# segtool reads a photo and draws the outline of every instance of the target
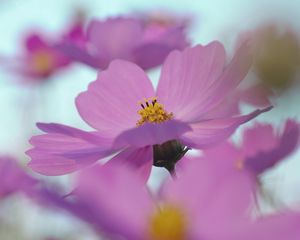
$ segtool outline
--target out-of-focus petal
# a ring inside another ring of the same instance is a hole
[[[208,239],[218,239],[211,236],[221,236],[228,231],[228,228],[232,228],[239,221],[245,220],[250,206],[252,202],[252,183],[247,176],[241,175],[238,182],[236,177],[231,175],[232,172],[228,172],[228,169],[224,169],[218,165],[218,161],[207,161],[207,159],[195,158],[174,181],[170,181],[164,187],[162,191],[163,198],[168,202],[177,206],[182,206],[186,211],[187,216],[189,216],[189,223],[193,226],[191,230],[196,237],[204,236]],[[216,229],[215,225],[220,226]]]
[[[148,217],[154,207],[151,199],[143,181],[129,168],[124,167],[124,165],[107,165],[103,166],[96,166],[81,173],[78,183],[79,185],[75,193],[80,205],[85,207],[90,214],[96,216],[98,219],[97,223],[100,229],[111,234],[121,235],[128,239],[139,240],[144,239],[146,230]]]
[[[273,148],[265,149],[259,151],[254,155],[247,157],[245,164],[248,167],[257,174],[259,174],[283,160],[289,155],[296,150],[299,144],[299,137],[300,131],[299,124],[292,120],[288,120],[285,125],[284,130],[281,137],[277,137],[277,144]],[[271,142],[272,140],[272,135],[269,135]]]
[[[274,94],[271,90],[265,87],[261,84],[257,84],[255,85],[250,87],[246,89],[240,91],[240,100],[247,103],[257,107],[265,107],[271,105],[270,99],[268,99],[274,95]]]
[[[27,38],[25,42],[25,46],[28,51],[34,51],[45,48],[48,48],[47,44],[44,41],[39,34],[35,33],[31,33]]]
[[[149,69],[154,67],[163,63],[167,56],[172,50],[177,49],[181,50],[189,45],[186,39],[183,27],[178,27],[169,29],[165,29],[157,35],[157,31],[152,28],[154,27],[147,26],[144,33],[144,38],[139,46],[134,49],[133,54],[133,59],[138,65],[144,69]]]
[[[110,160],[106,164],[110,165],[115,164],[119,165],[119,164],[128,166],[133,168],[135,173],[138,175],[140,175],[142,179],[143,179],[146,183],[150,175],[153,162],[153,151],[152,146],[145,146],[147,147],[139,148],[129,148],[122,151]]]
[[[298,213],[286,212],[288,213],[284,213],[266,217],[264,217],[255,221],[251,224],[238,225],[234,230],[235,234],[232,234],[228,240],[241,240],[239,239],[248,240],[270,240],[268,239],[277,240],[281,240],[285,239],[292,240],[298,240],[300,235],[300,214]]]
[[[15,159],[8,157],[0,157],[0,199],[5,197],[9,195],[10,194],[20,191],[22,191],[26,192],[37,183],[37,181],[30,177],[17,163]]]
[[[109,19],[105,21],[101,21],[95,20],[91,21],[88,27],[87,32],[87,36],[96,54],[100,58],[105,59],[107,64],[111,61],[115,59],[123,59],[130,60],[132,51],[139,43],[143,33],[143,28],[141,22],[137,20],[128,18],[116,18],[112,19]],[[101,67],[107,67],[106,65]]]
[[[243,132],[242,149],[242,150],[247,157],[255,156],[258,152],[263,151],[270,151],[278,145],[279,141],[278,137],[276,136],[275,135],[272,125],[259,123],[256,122],[254,126],[250,128],[248,128]]]
[[[136,62],[141,68],[145,69],[149,69],[154,67],[160,65],[167,56],[173,49],[173,48],[167,45],[157,42],[159,43],[150,43],[144,44],[135,48],[133,52],[133,56],[134,62]]]
[[[97,80],[89,85],[89,87],[87,91],[80,94],[76,100],[76,104],[78,111],[83,119],[90,125],[98,130],[102,133],[114,136],[127,129],[134,127],[139,118],[138,111],[141,108],[139,102],[146,98],[151,98],[155,96],[153,86],[143,70],[136,65],[132,63],[121,60],[115,60],[109,66],[108,70],[100,72]]]
[[[59,52],[60,51],[73,60],[83,63],[95,68],[100,68],[100,66],[107,64],[103,62],[103,60],[91,55],[84,49],[80,47],[75,45],[74,43],[64,42],[55,46],[55,50],[56,48]]]

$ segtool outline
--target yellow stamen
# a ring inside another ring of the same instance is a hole
[[[36,72],[43,74],[50,72],[54,65],[54,60],[52,55],[45,51],[36,51],[38,52],[34,53],[32,62],[33,68]]]
[[[150,239],[153,240],[183,240],[187,238],[186,220],[181,210],[173,206],[167,205],[158,210],[152,217],[150,221]]]
[[[138,112],[138,113],[141,117],[139,121],[138,119],[137,126],[140,126],[145,123],[161,123],[165,121],[169,120],[173,118],[173,113],[169,113],[165,110],[163,105],[158,102],[156,97],[154,98],[144,99],[144,101],[139,103],[142,108]]]

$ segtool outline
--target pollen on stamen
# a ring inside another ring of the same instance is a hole
[[[140,126],[145,123],[160,123],[164,122],[173,118],[173,113],[169,113],[165,110],[163,105],[158,102],[156,97],[152,97],[154,98],[145,99],[137,103],[143,108],[138,111],[138,113],[141,117],[137,122],[136,126]]]

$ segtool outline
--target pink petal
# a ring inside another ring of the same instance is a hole
[[[44,40],[41,35],[40,35],[36,33],[31,33],[27,38],[25,42],[26,47],[30,52],[34,52],[34,51],[42,49],[47,48],[49,47],[47,43]]]
[[[97,132],[89,132],[85,131],[65,125],[61,124],[51,123],[36,123],[37,127],[41,130],[47,133],[56,133],[66,135],[71,137],[83,139],[90,143],[104,147],[110,147],[112,144],[112,139],[105,137]]]
[[[269,98],[274,95],[271,90],[261,85],[258,84],[241,91],[240,94],[240,96],[241,100],[247,103],[257,107],[265,107],[272,104],[271,103],[269,99]]]
[[[203,154],[200,159],[205,159],[205,161],[215,161],[217,165],[218,164],[220,168],[225,169],[226,169],[226,171],[232,175],[234,171],[235,172],[239,172],[236,166],[236,162],[239,160],[243,160],[244,157],[241,152],[233,143],[226,141],[225,141],[211,148],[206,149],[202,150]]]
[[[228,138],[240,125],[249,121],[257,116],[262,113],[268,111],[272,109],[271,107],[261,110],[257,110],[247,115],[236,117],[220,119],[208,120],[197,123],[191,124],[189,125],[192,127],[192,131],[186,133],[180,138],[183,144],[190,147],[197,148],[205,148],[224,140]]]
[[[122,151],[117,155],[110,160],[108,162],[109,165],[116,164],[118,165],[122,164],[133,168],[135,173],[141,177],[144,181],[146,183],[150,175],[153,162],[153,151],[152,146],[145,146],[147,147],[139,148],[129,148]]]
[[[240,114],[239,106],[240,102],[240,98],[239,93],[238,91],[234,91],[229,95],[219,104],[212,109],[203,116],[203,120],[206,119],[223,118],[235,116],[239,114]]]
[[[250,157],[255,155],[260,151],[270,151],[278,145],[279,141],[278,137],[276,136],[275,135],[272,125],[269,124],[255,123],[254,127],[248,128],[243,132],[242,148],[242,152],[243,150],[245,156]]]
[[[210,198],[206,202],[202,203],[206,209],[201,212],[198,212],[199,217],[195,223],[195,228],[198,232],[198,236],[205,235],[209,239],[221,239],[227,232],[231,232],[237,225],[248,221],[250,217],[249,216],[254,203],[253,198],[254,181],[247,175],[243,174],[239,174],[238,179],[235,175],[233,176],[229,175],[219,180],[215,187],[209,195]],[[220,227],[216,230],[216,225]],[[201,202],[200,198],[198,202]]]
[[[32,137],[30,142],[34,147],[26,153],[32,158],[28,165],[31,169],[45,175],[60,175],[70,173],[83,168],[92,164],[103,157],[113,153],[115,150],[111,148],[111,141],[108,139],[103,139],[103,141],[93,135],[83,131],[62,125],[56,124],[39,124],[38,126],[45,131],[51,133]]]
[[[5,197],[9,195],[10,194],[20,191],[24,191],[25,192],[32,187],[37,184],[37,181],[32,178],[20,167],[15,159],[9,157],[3,156],[1,157],[0,158],[0,192],[0,199]]]
[[[229,95],[233,93],[233,92],[239,84],[246,76],[251,66],[252,62],[252,53],[249,42],[245,41],[236,52],[230,63],[227,65],[222,74],[203,94],[203,99],[201,103],[202,111],[203,112],[209,111],[217,106],[226,99]]]
[[[186,39],[186,36],[184,32],[184,28],[180,27],[171,27],[173,28],[163,30],[163,32],[159,31],[157,34],[157,30],[150,26],[147,26],[145,30],[143,42],[139,46],[135,48],[133,52],[133,56],[134,62],[144,69],[149,69],[156,66],[161,65],[167,56],[172,50],[176,49],[180,50],[183,49],[189,45]]]
[[[205,159],[197,158],[190,162],[185,169],[174,181],[170,181],[163,189],[162,194],[166,202],[180,206],[185,210],[191,225],[190,232],[199,238],[204,236],[208,239],[220,239],[211,236],[221,235],[234,226],[239,221],[243,220],[247,214],[251,201],[252,187],[252,183],[247,176],[241,174],[238,182],[236,177],[231,175],[233,171],[228,171],[228,168],[223,169],[216,161],[208,161]],[[216,230],[216,224],[218,227]]]
[[[197,45],[196,47],[188,48],[181,52],[177,51],[173,51],[167,58],[163,65],[160,79],[157,90],[158,99],[166,106],[167,111],[174,113],[175,117],[184,121],[192,121],[205,113],[202,110],[202,103],[205,99],[203,97],[208,89],[210,88],[221,74],[224,66],[225,58],[225,52],[223,46],[218,42],[214,42],[206,46]]]
[[[86,43],[86,38],[84,30],[83,22],[80,20],[78,21],[74,21],[72,25],[67,29],[66,33],[63,34],[61,42],[72,42],[79,46],[84,46]]]
[[[165,59],[168,55],[174,48],[171,47],[165,44],[159,43],[149,43],[141,45],[135,48],[132,54],[133,54],[133,61],[142,68],[145,69],[149,69],[157,66],[162,64]]]
[[[89,54],[87,50],[78,46],[74,45],[74,43],[64,42],[57,45],[54,48],[61,52],[73,60],[76,61],[83,63],[95,68],[98,68],[106,66],[107,63],[101,59],[99,59],[96,57]]]
[[[145,98],[149,98],[155,96],[152,84],[142,69],[132,63],[120,60],[115,60],[109,66],[108,70],[100,72],[97,80],[89,85],[88,91],[82,93],[77,97],[76,102],[77,109],[81,116],[87,123],[101,132],[110,136],[114,136],[127,129],[134,127],[139,119],[138,110],[141,108],[138,102]]]
[[[170,27],[165,30],[164,34],[161,35],[159,39],[161,42],[165,44],[174,49],[178,49],[180,50],[185,48],[189,46],[190,44],[186,37],[185,30],[185,26],[177,26],[175,27]]]
[[[285,125],[284,131],[280,137],[275,137],[271,135],[267,135],[261,138],[269,137],[271,142],[277,139],[276,144],[273,148],[265,149],[258,148],[256,154],[248,157],[247,158],[245,163],[248,168],[256,174],[259,174],[272,167],[285,159],[292,153],[296,150],[299,144],[300,131],[299,124],[292,120],[288,120]],[[262,148],[267,145],[262,141]],[[260,136],[264,135],[263,131]],[[256,140],[259,141],[261,140]]]
[[[112,166],[106,165],[104,166],[96,166],[81,173],[79,181],[78,180],[79,186],[76,192],[77,198],[80,202],[82,206],[86,206],[86,209],[90,209],[91,215],[95,215],[98,219],[97,223],[99,228],[110,234],[120,235],[126,238],[135,240],[144,239],[147,228],[147,220],[154,207],[148,192],[142,180],[132,171],[121,165],[116,165]]]
[[[251,224],[245,224],[236,228],[235,230],[236,234],[234,234],[229,238],[232,240],[241,240],[239,239],[248,240],[270,240],[268,239],[277,240],[281,240],[285,239],[292,240],[298,240],[300,235],[300,214],[298,213],[287,212],[285,213],[279,214],[259,219]]]
[[[142,25],[140,21],[134,19],[124,18],[116,18],[103,21],[93,20],[89,25],[87,31],[87,38],[89,41],[98,58],[105,59],[107,63],[106,67],[111,60],[118,59],[130,60],[132,51],[139,43],[142,37],[143,31]]]
[[[139,147],[150,146],[156,144],[161,144],[169,140],[179,139],[181,135],[191,130],[188,124],[184,123],[174,120],[170,120],[159,124],[147,123],[141,126],[133,128],[129,130],[125,131],[118,136],[115,141],[114,146],[119,147],[124,146],[122,147],[130,146]]]

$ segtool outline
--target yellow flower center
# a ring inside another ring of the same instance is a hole
[[[50,72],[54,65],[54,60],[52,55],[45,51],[39,51],[35,53],[34,53],[32,62],[34,70],[39,73],[44,74],[48,74],[46,73]]]
[[[137,122],[137,126],[140,126],[145,123],[161,123],[165,121],[169,120],[173,118],[173,113],[169,113],[165,110],[163,105],[158,102],[156,97],[154,98],[144,99],[144,101],[139,103],[142,108],[138,112],[138,114],[142,117]]]
[[[158,210],[152,217],[150,223],[150,239],[153,240],[183,240],[187,238],[186,234],[187,232],[186,225],[186,220],[183,213],[177,208],[173,206],[164,206],[164,207]]]
[[[235,162],[235,167],[236,169],[241,171],[242,170],[244,169],[244,161],[240,159]]]

